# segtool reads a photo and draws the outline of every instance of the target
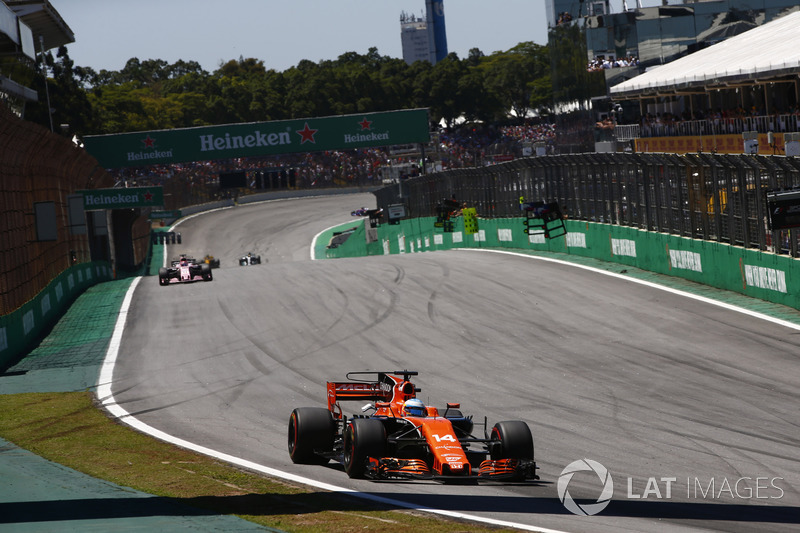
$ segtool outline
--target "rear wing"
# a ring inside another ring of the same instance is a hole
[[[416,375],[419,372],[403,370],[391,372],[349,372],[346,377],[351,381],[335,382],[327,382],[328,409],[333,413],[337,412],[336,406],[339,401],[353,401],[360,400],[390,402],[397,398],[402,401],[415,396],[420,389],[416,387],[407,379],[411,376]],[[355,376],[374,376],[374,380],[362,380]]]

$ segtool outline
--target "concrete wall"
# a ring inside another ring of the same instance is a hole
[[[90,262],[76,265],[59,274],[46,288],[14,312],[0,317],[0,370],[7,368],[34,346],[53,326],[64,313],[69,306],[81,293],[94,284],[112,279],[112,272],[109,264],[102,262]]]

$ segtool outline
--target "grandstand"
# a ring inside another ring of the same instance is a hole
[[[642,2],[623,2],[620,12],[618,2],[603,1],[577,2],[570,0],[548,0],[546,4],[548,24],[548,44],[551,52],[553,88],[557,123],[556,153],[592,152],[602,146],[602,151],[628,151],[637,148],[632,140],[640,136],[664,135],[658,128],[638,131],[636,126],[649,126],[657,119],[661,123],[666,113],[668,122],[697,120],[700,108],[734,112],[739,105],[721,99],[727,92],[707,94],[699,88],[690,96],[687,91],[678,98],[670,98],[670,93],[654,97],[641,106],[637,98],[616,98],[610,89],[633,79],[656,72],[677,61],[708,49],[800,10],[798,0],[715,0],[662,2],[653,0]],[[699,144],[699,134],[696,140],[647,141],[648,149],[672,151],[707,149],[709,140]],[[752,116],[752,107],[763,112],[764,96],[745,93],[743,85],[737,94],[748,106],[745,110]],[[775,102],[786,115],[799,100],[794,87],[782,86],[776,91],[786,95],[786,102]],[[753,48],[763,65],[775,64],[780,55],[758,45]],[[734,63],[752,55],[748,52],[727,58]],[[689,126],[684,126],[684,130],[669,131],[668,136],[682,135]],[[600,126],[610,119],[615,133],[610,137],[608,125]],[[736,151],[740,143],[734,143],[728,150]],[[642,123],[650,113],[652,118],[647,125]],[[729,145],[727,139],[718,149]]]
[[[613,102],[632,101],[637,102],[643,122],[627,129],[626,137],[636,140],[636,151],[662,151],[670,143],[677,148],[681,144],[685,151],[712,151],[726,153],[744,153],[743,132],[756,132],[764,138],[759,144],[759,153],[785,153],[784,133],[800,131],[800,112],[798,105],[800,62],[800,35],[796,32],[800,19],[800,12],[793,12],[773,21],[620,83],[609,88]],[[649,123],[646,118],[667,115],[688,118],[657,123]]]

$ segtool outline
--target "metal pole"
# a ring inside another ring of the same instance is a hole
[[[42,34],[39,37],[42,59],[42,68],[44,76],[44,80],[46,93],[47,105],[47,114],[48,114],[51,132],[54,132],[52,113],[52,109],[50,101],[49,89],[47,79],[47,72],[44,51],[45,53],[44,44],[44,38]]]

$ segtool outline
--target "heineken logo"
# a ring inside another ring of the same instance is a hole
[[[384,141],[388,141],[390,138],[390,134],[388,131],[381,133],[371,132],[367,134],[344,134],[344,142],[348,144],[353,143],[371,142]]]
[[[381,142],[390,140],[390,134],[388,130],[382,133],[371,132],[372,121],[369,121],[365,116],[362,121],[357,123],[361,128],[361,133],[353,134],[345,133],[343,139],[345,144],[369,142]],[[363,133],[365,131],[369,131],[369,133]]]
[[[314,136],[319,130],[309,128],[307,121],[304,126],[303,130],[299,130],[295,132],[301,136],[301,145],[307,142],[311,142],[312,144],[316,144]]]
[[[127,152],[127,159],[129,162],[138,161],[144,161],[153,159],[172,158],[173,156],[173,150],[161,151],[155,150],[151,152]]]
[[[147,202],[152,202],[152,194],[148,193],[143,195],[118,193],[119,194],[107,195],[100,194],[96,195],[86,194],[84,197],[86,206],[103,206],[115,204],[119,204],[138,203],[142,201]]]
[[[145,151],[131,151],[127,152],[127,161],[130,162],[145,161],[158,159],[173,158],[173,150],[156,150],[156,139],[153,138],[148,134],[141,142],[144,146]]]
[[[163,191],[161,187],[142,187],[138,188],[108,189],[83,190],[79,192],[84,196],[84,210],[111,209],[141,207],[153,207],[163,205]]]
[[[226,132],[224,135],[214,136],[213,134],[203,135],[199,136],[201,152],[247,148],[262,147],[268,147],[280,145],[291,144],[291,140],[288,132],[274,133],[263,133],[256,129],[252,133],[244,135],[232,135]]]

